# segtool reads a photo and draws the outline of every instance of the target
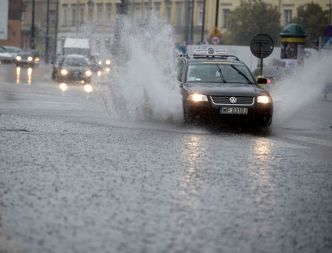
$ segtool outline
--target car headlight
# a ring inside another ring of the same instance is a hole
[[[93,74],[92,73],[90,70],[87,70],[85,73],[86,76],[89,77]]]
[[[257,97],[257,103],[266,104],[271,103],[272,101],[271,97],[267,95],[261,95]]]
[[[199,102],[208,101],[208,100],[206,95],[198,94],[194,93],[196,94],[192,94],[188,96],[187,100],[194,102]]]
[[[21,59],[21,56],[16,56],[16,60],[19,61],[21,61],[22,57]]]
[[[65,76],[66,75],[68,74],[68,70],[64,69],[61,69],[60,73]]]
[[[33,59],[30,55],[27,59],[30,63]]]
[[[111,64],[111,60],[107,60],[105,61],[106,65],[110,65]]]
[[[40,62],[40,58],[36,57],[34,61],[36,62],[34,63],[39,63]]]

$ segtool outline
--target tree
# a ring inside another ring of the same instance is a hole
[[[231,12],[230,17],[230,23],[229,36],[231,44],[245,45],[249,45],[251,40],[256,34],[260,33],[264,33],[270,35],[275,43],[275,45],[278,40],[280,31],[281,31],[280,22],[280,15],[276,7],[271,7],[265,3],[260,0],[242,0],[240,5],[236,9]]]
[[[297,23],[301,25],[308,36],[308,40],[312,43],[319,40],[319,38],[322,34],[323,30],[328,24],[328,13],[323,11],[323,10],[319,4],[313,3],[308,3],[310,4],[305,4],[298,7],[297,10],[297,17],[292,20],[292,22]]]

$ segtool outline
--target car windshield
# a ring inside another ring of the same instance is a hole
[[[255,83],[248,69],[244,65],[236,64],[212,63],[196,63],[188,65],[187,80],[189,82],[201,82],[236,83]]]
[[[82,66],[87,66],[88,64],[88,63],[87,59],[78,57],[68,57],[64,59],[63,63],[64,65],[77,67]]]

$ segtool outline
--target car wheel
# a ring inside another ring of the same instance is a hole
[[[271,125],[272,121],[272,117],[267,118],[265,117],[263,118],[262,118],[257,122],[257,126],[260,127],[269,127]]]
[[[189,124],[193,123],[194,119],[194,115],[187,109],[183,108],[183,116],[184,122],[185,124]]]

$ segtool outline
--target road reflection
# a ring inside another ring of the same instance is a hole
[[[20,67],[16,67],[16,84],[19,84],[25,82],[21,80],[27,80],[27,83],[30,84],[32,83],[32,79],[33,69],[31,68],[23,69]]]
[[[265,185],[269,184],[269,178],[270,180],[269,172],[271,157],[272,148],[271,141],[269,138],[261,137],[255,140],[252,159],[256,164],[255,168],[252,168],[251,173],[257,178],[260,183],[260,184]]]

